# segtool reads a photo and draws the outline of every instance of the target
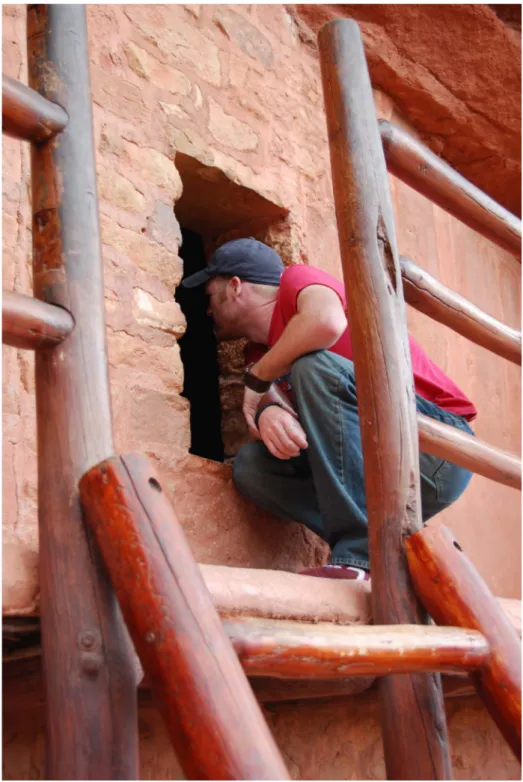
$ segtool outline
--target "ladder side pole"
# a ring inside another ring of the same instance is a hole
[[[404,549],[404,536],[421,528],[418,448],[414,389],[392,202],[370,80],[358,25],[353,20],[336,20],[324,25],[318,36],[330,149],[334,196],[356,376],[366,487],[374,623],[381,625],[427,623],[427,616],[417,601],[409,576]],[[388,675],[379,681],[383,743],[388,779],[449,779],[451,770],[441,683],[438,674]]]
[[[62,134],[32,149],[31,160],[33,214],[33,276],[35,297],[66,309],[74,319],[75,329],[61,346],[36,353],[36,380],[42,645],[46,711],[46,779],[138,779],[137,674],[130,640],[93,539],[83,522],[77,483],[87,469],[113,453],[113,443],[105,332],[103,279],[96,182],[85,7],[81,5],[29,5],[27,30],[29,86],[64,108],[70,119]]]

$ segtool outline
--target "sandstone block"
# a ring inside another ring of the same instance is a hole
[[[149,326],[173,334],[179,339],[184,334],[186,327],[186,320],[177,302],[173,301],[161,302],[140,288],[135,288],[133,292],[133,313],[136,320],[140,325]]]
[[[164,245],[173,251],[178,249],[182,243],[182,239],[180,226],[174,214],[173,206],[157,201],[155,205],[155,213],[147,218],[147,234],[151,239]]]
[[[252,151],[257,149],[259,141],[257,134],[247,123],[224,111],[221,106],[209,97],[209,129],[214,138],[220,143],[228,147],[241,151]]]
[[[146,122],[149,117],[150,113],[143,99],[143,94],[140,88],[91,63],[90,71],[91,75],[92,100],[108,111],[134,123]]]
[[[273,65],[274,56],[271,44],[258,28],[245,19],[238,13],[224,6],[220,6],[214,15],[214,23],[244,52],[249,56],[261,62],[265,68],[269,68]]]
[[[191,87],[191,83],[185,74],[178,70],[173,68],[166,64],[161,62],[146,51],[132,42],[127,42],[124,48],[129,67],[138,75],[146,79],[155,85],[176,94],[183,95],[187,95],[190,91]]]
[[[182,107],[177,104],[173,104],[159,101],[159,105],[162,110],[167,117],[174,117],[183,120],[189,120],[190,116]]]
[[[129,425],[132,426],[134,438],[152,448],[156,443],[170,447],[174,446],[188,450],[190,445],[189,402],[177,394],[161,392],[153,389],[136,386],[128,391],[131,396]]]
[[[37,608],[39,588],[38,573],[38,552],[23,545],[21,541],[14,539],[6,541],[4,537],[2,548],[2,572],[3,588],[2,598],[4,615],[25,615],[35,613]]]
[[[198,29],[192,24],[184,22],[172,14],[169,6],[126,5],[124,12],[148,42],[158,49],[167,65],[170,61],[189,66],[204,80],[216,86],[220,86],[221,78],[221,69],[218,50],[217,46]]]
[[[142,212],[145,205],[145,198],[134,186],[130,181],[112,169],[108,169],[100,165],[97,166],[98,186],[99,198],[108,200],[121,208],[137,212]]]
[[[136,383],[137,373],[141,373],[143,379],[148,374],[150,387],[163,392],[181,393],[183,386],[183,366],[180,356],[180,350],[177,341],[171,347],[161,347],[147,343],[142,339],[124,332],[115,333],[109,330],[108,337],[108,359],[111,370],[111,386],[113,399],[129,395],[129,387]],[[142,379],[141,384],[146,385]]]
[[[148,182],[166,190],[174,201],[181,197],[183,186],[180,177],[172,160],[161,152],[151,147],[141,147],[133,143],[124,141],[125,152],[132,165],[133,172],[138,179],[144,179]]]
[[[139,268],[157,277],[171,290],[175,289],[181,279],[183,272],[181,260],[175,252],[169,251],[166,247],[151,240],[142,235],[121,227],[112,220],[108,220],[105,215],[101,214],[100,218],[102,241],[119,252]]]

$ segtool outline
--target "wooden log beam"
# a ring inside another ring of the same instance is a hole
[[[151,686],[185,776],[192,779],[289,779],[285,767],[250,687],[220,621],[173,509],[165,495],[160,481],[146,457],[134,454],[108,459],[85,474],[79,485],[85,514],[96,538],[145,673],[150,677]]]
[[[437,624],[465,627],[479,630],[489,642],[492,653],[484,666],[470,674],[479,694],[517,758],[521,758],[521,644],[516,632],[485,583],[450,531],[442,527],[427,527],[406,540],[406,547],[409,569],[419,597]]]
[[[68,116],[62,107],[48,100],[33,89],[4,74],[2,78],[2,129],[4,134],[23,140],[34,142],[41,142],[49,139],[62,130],[67,124]]]
[[[41,620],[46,710],[46,779],[139,779],[135,658],[121,614],[94,543],[83,522],[77,482],[89,467],[114,453],[105,336],[103,276],[99,227],[85,9],[84,5],[28,5],[28,68],[30,85],[48,99],[64,106],[70,118],[65,129],[51,140],[31,147],[33,230],[33,285],[36,298],[70,311],[76,326],[67,340],[53,350],[35,352],[36,379]]]
[[[379,124],[388,170],[395,176],[479,233],[520,259],[521,253],[521,221],[471,183],[409,133],[385,120],[380,120]]]
[[[421,528],[418,442],[412,369],[389,183],[367,66],[358,26],[353,20],[330,21],[319,32],[319,46],[330,148],[333,187],[357,383],[367,502],[371,570],[373,574],[372,600],[374,621],[378,624],[414,624],[428,621],[412,590],[403,548],[403,537]],[[400,676],[384,676],[379,682],[384,750],[388,778],[405,779],[447,779],[451,772],[440,676],[432,674],[407,674]]]
[[[7,291],[2,292],[2,343],[16,348],[31,349],[38,349],[54,347],[64,341],[74,328],[74,320],[68,312],[61,308],[47,303],[26,295]]]
[[[521,460],[514,455],[496,448],[475,437],[422,414],[417,414],[420,451],[428,453],[450,461],[475,473],[521,491]]]
[[[484,312],[466,299],[450,289],[408,258],[401,255],[400,259],[405,301],[413,307],[437,321],[447,326],[468,339],[494,353],[503,357],[521,366],[521,332],[507,326]]]
[[[363,626],[343,627],[324,623],[314,625],[289,621],[251,618],[224,622],[224,628],[248,676],[277,676],[290,679],[307,678],[344,678],[354,676],[381,676],[394,673],[431,672],[455,672],[474,669],[484,664],[490,655],[489,645],[480,633],[459,628],[440,628],[432,626],[410,625]]]

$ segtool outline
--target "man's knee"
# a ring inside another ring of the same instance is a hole
[[[317,351],[315,352],[306,354],[299,357],[294,361],[291,370],[291,380],[293,387],[310,377],[312,373],[317,374],[321,369],[327,357],[327,351]]]

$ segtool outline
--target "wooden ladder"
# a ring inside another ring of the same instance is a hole
[[[375,626],[323,630],[287,622],[220,622],[159,477],[143,455],[114,456],[105,338],[102,271],[94,157],[85,11],[83,6],[28,6],[29,87],[3,77],[3,131],[31,143],[34,297],[3,293],[3,343],[36,351],[41,614],[46,716],[48,779],[138,779],[136,665],[128,633],[141,660],[187,778],[286,779],[288,775],[243,672],[326,678],[347,666],[343,675],[381,674],[382,723],[388,777],[408,779],[446,778],[451,775],[438,670],[468,670],[511,744],[516,747],[517,667],[511,657],[515,644],[488,592],[452,538],[426,536],[420,531],[418,450],[402,286],[384,157],[359,30],[353,22],[332,22],[319,33],[338,223],[359,391],[367,488]],[[521,361],[521,336],[476,310],[405,259],[402,264],[407,301],[511,360]],[[441,424],[418,420],[422,448],[509,485],[522,486],[519,460]],[[514,248],[516,219],[494,204],[498,211],[487,229]],[[405,543],[417,592],[437,621],[472,629],[428,627],[416,599],[406,564]],[[457,215],[466,220],[465,200],[448,195],[449,169],[435,157],[434,168]],[[383,133],[388,156],[400,170],[403,164],[396,129],[385,126]],[[465,573],[470,588],[451,591],[452,579]],[[482,588],[483,613],[472,590]],[[419,154],[431,154],[409,138]],[[439,305],[435,309],[431,290],[437,290]]]

